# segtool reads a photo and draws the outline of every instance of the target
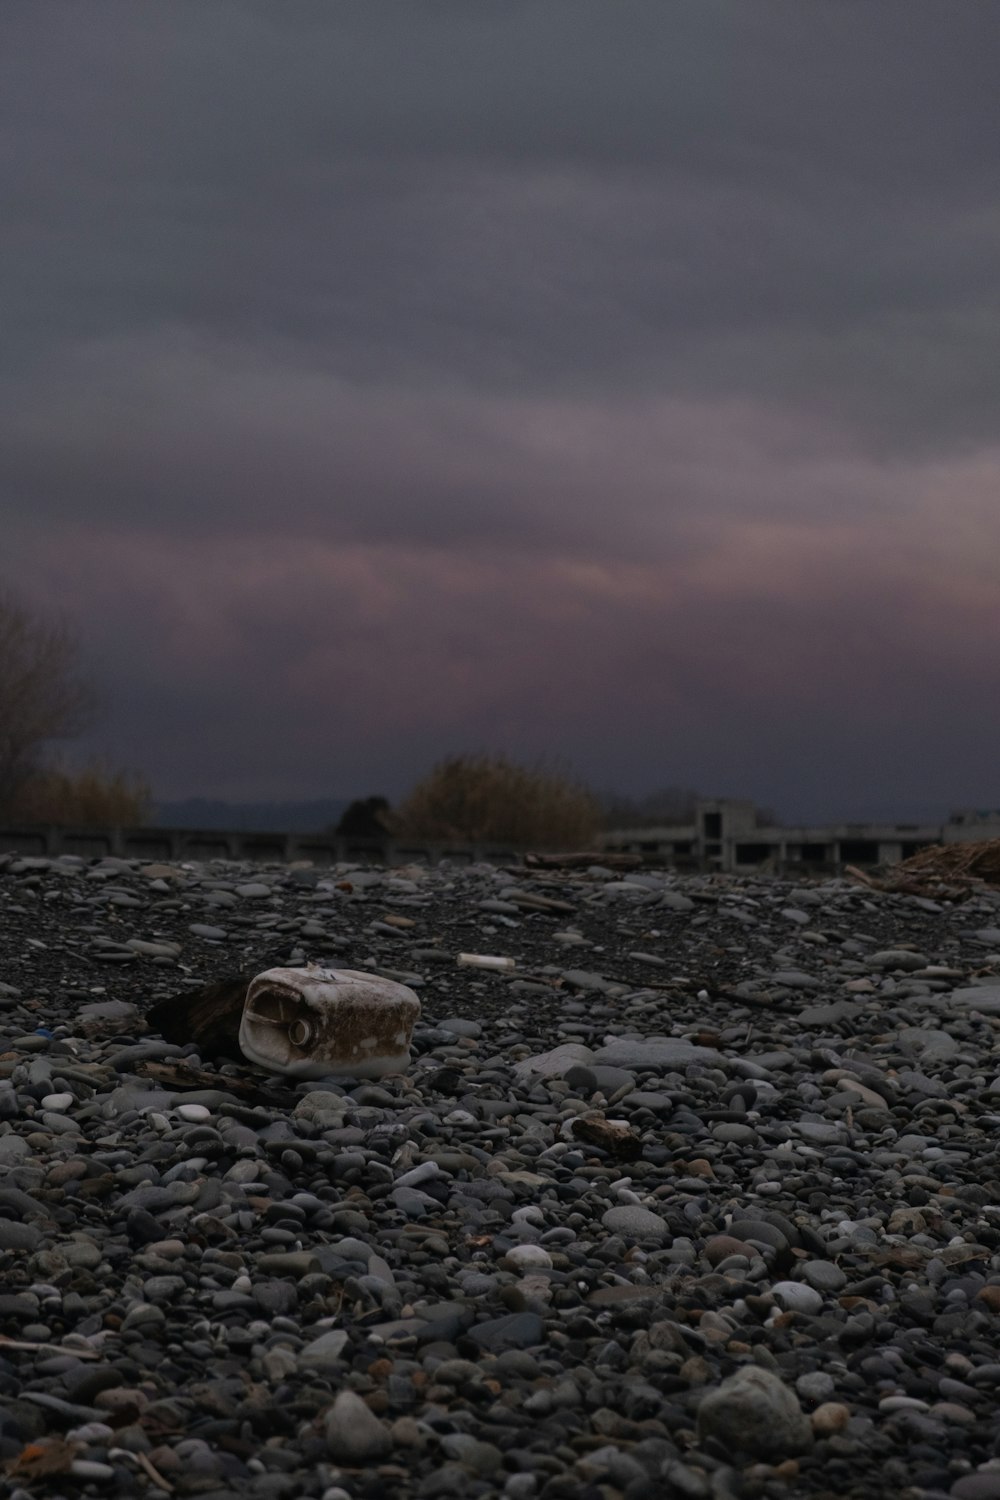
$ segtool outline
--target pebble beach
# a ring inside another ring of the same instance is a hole
[[[171,865],[0,854],[0,1458],[8,1496],[253,1497],[270,1500],[469,1496],[489,1500],[729,1500],[756,1496],[1000,1500],[1000,892],[984,886],[953,903],[851,883],[586,868]],[[228,976],[309,961],[380,974],[412,987],[422,1002],[407,1072],[367,1082],[335,1077],[299,1082],[159,1036],[144,1020],[152,1005]]]

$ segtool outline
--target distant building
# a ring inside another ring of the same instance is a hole
[[[736,872],[830,874],[848,865],[870,866],[898,862],[931,845],[980,841],[1000,837],[1000,810],[967,810],[954,813],[945,822],[934,824],[840,824],[821,826],[758,826],[758,812],[753,802],[730,799],[699,799],[695,806],[695,821],[687,825],[611,830],[603,834],[602,845],[609,852],[641,853],[646,860],[684,870],[713,870]]]

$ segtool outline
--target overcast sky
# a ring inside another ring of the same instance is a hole
[[[1000,31],[994,0],[223,0],[7,0],[0,18],[0,274],[5,293],[0,359],[0,575],[34,606],[63,610],[79,631],[110,708],[83,748],[144,771],[160,797],[298,798],[402,792],[440,755],[468,748],[560,757],[596,786],[637,793],[671,782],[763,801],[794,818],[1000,805],[1000,114],[995,95]]]

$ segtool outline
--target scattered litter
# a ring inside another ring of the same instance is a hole
[[[511,970],[516,968],[516,962],[512,957],[467,953],[458,953],[457,958],[457,963],[463,966],[494,970]]]

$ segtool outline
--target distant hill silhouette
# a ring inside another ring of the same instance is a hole
[[[235,831],[308,833],[325,831],[336,825],[349,804],[349,799],[320,799],[311,801],[238,803],[212,799],[193,798],[178,801],[160,802],[154,806],[150,820],[151,825],[190,829],[227,829]]]

